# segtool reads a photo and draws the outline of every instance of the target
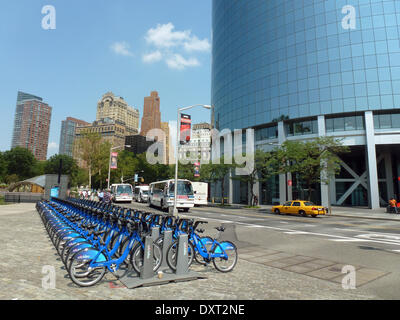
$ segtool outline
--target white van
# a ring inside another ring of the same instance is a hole
[[[148,202],[149,188],[149,186],[136,186],[134,192],[134,200],[137,202]]]
[[[192,182],[192,184],[194,195],[194,205],[207,205],[208,201],[208,183],[202,182]]]
[[[132,185],[128,184],[112,184],[111,187],[112,201],[115,202],[127,202],[131,203],[133,198],[133,190]]]

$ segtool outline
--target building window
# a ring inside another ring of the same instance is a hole
[[[365,129],[363,116],[348,116],[344,117],[326,118],[326,132],[341,131],[363,130]]]
[[[309,120],[305,121],[299,121],[287,123],[285,124],[286,132],[287,136],[295,136],[302,135],[317,134],[318,132],[318,127],[317,120]]]
[[[392,114],[374,114],[374,129],[379,129],[400,128],[400,113],[396,113]]]
[[[278,133],[277,126],[272,126],[274,127],[270,127],[258,129],[255,130],[255,135],[256,141],[260,141],[270,139],[275,139],[278,137]]]

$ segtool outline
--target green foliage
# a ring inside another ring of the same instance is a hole
[[[278,173],[289,173],[296,174],[298,178],[309,191],[308,196],[310,201],[313,188],[316,183],[328,183],[329,177],[340,172],[340,160],[337,154],[342,153],[349,152],[349,148],[342,145],[341,140],[331,137],[319,137],[309,141],[285,141],[277,151],[277,154],[279,166]]]
[[[4,161],[8,164],[6,165],[7,171],[7,176],[14,175],[18,176],[17,180],[24,180],[30,178],[35,174],[33,169],[36,165],[37,161],[31,151],[27,149],[20,147],[16,147],[3,153]]]
[[[110,153],[111,144],[107,141],[103,141],[101,135],[98,133],[92,133],[86,132],[82,137],[77,140],[77,145],[79,156],[86,164],[88,172],[88,184],[90,188],[92,184],[92,175],[97,174],[99,175],[101,181],[103,181],[102,176],[106,171],[108,175],[108,164]]]
[[[237,165],[233,163],[231,164],[225,163],[223,155],[221,158],[215,161],[215,164],[211,163],[202,165],[200,173],[202,176],[203,181],[212,182],[216,183],[220,181],[221,193],[221,203],[224,204],[225,185],[224,181],[226,176],[228,175],[231,170],[237,167]]]
[[[254,193],[253,186],[258,182],[265,182],[269,180],[273,176],[277,174],[278,170],[278,160],[275,152],[267,152],[260,150],[256,150],[254,157],[254,163],[253,170],[247,175],[240,175],[232,177],[232,179],[241,181],[250,184],[251,188],[250,189],[251,196],[249,200],[249,205],[253,207],[254,197]]]

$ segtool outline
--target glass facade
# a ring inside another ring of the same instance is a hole
[[[232,130],[272,123],[276,119],[294,119],[362,111],[396,109],[400,108],[400,1],[394,0],[246,0],[213,0],[212,102],[214,106],[216,128],[220,130],[227,128]],[[336,125],[345,130],[353,130],[363,123],[359,118],[338,117],[327,121],[327,126],[334,132]],[[348,13],[341,13],[345,6],[355,7],[355,29],[344,28],[342,24]],[[386,125],[385,119],[379,118],[381,128]]]

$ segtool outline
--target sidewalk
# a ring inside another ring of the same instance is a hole
[[[369,209],[365,207],[349,207],[331,206],[331,214],[325,215],[328,217],[332,216],[341,217],[351,217],[369,219],[400,221],[400,214],[386,213],[386,208],[373,209]],[[259,208],[246,208],[245,209],[246,205],[240,204],[233,204],[222,208],[219,204],[215,204],[209,203],[208,206],[212,207],[216,207],[222,209],[236,209],[245,210],[249,212],[266,213],[272,213],[272,205],[259,205]]]

